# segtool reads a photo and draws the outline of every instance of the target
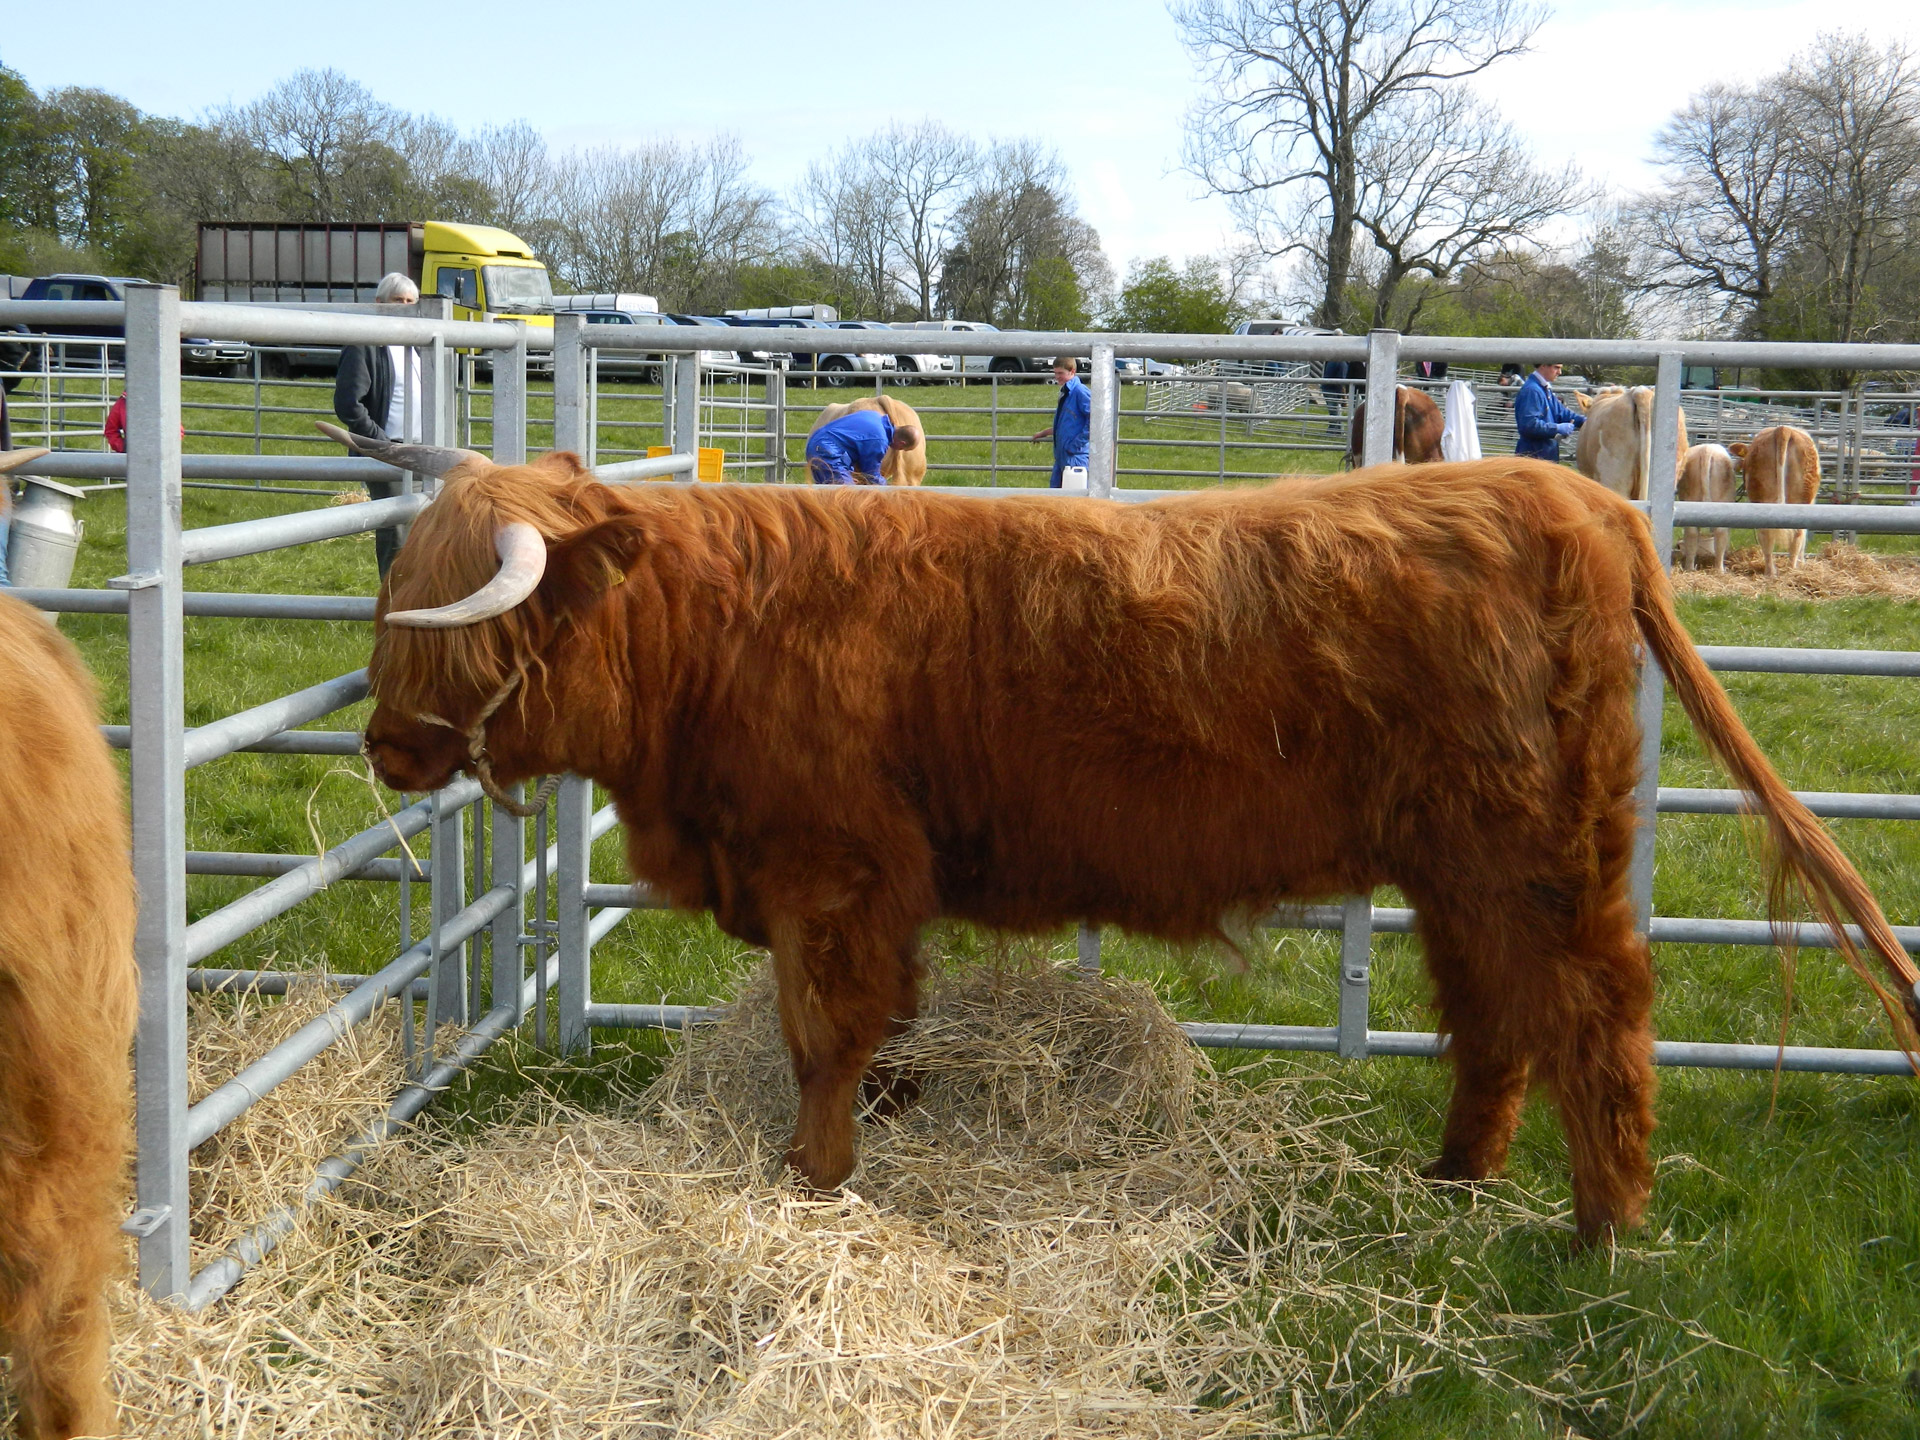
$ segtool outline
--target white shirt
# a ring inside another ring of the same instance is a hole
[[[420,360],[418,351],[402,346],[388,346],[387,350],[394,374],[393,392],[388,412],[382,427],[388,439],[409,443],[419,443],[421,436],[419,408]],[[410,394],[415,397],[411,424],[407,424],[407,403]]]

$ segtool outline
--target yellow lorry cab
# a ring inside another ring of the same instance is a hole
[[[423,293],[452,298],[454,319],[514,319],[550,329],[553,325],[551,284],[546,267],[533,256],[530,246],[509,232],[492,226],[428,221],[421,224],[422,247],[416,277]]]

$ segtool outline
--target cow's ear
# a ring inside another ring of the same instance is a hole
[[[591,478],[591,473],[576,453],[557,449],[532,462],[533,466],[550,474],[553,478],[562,480]]]
[[[546,569],[539,588],[540,598],[552,616],[573,615],[585,610],[609,590],[623,583],[629,570],[646,544],[643,526],[634,516],[623,516],[589,526],[566,539],[548,544]]]
[[[1744,442],[1731,442],[1726,447],[1730,453],[1737,459],[1744,460],[1748,452],[1748,445]]]

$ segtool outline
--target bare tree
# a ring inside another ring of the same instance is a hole
[[[894,309],[894,287],[890,267],[892,237],[898,225],[898,199],[886,175],[876,167],[870,143],[855,142],[821,162],[810,164],[794,200],[798,237],[805,255],[830,275],[843,305],[863,313],[886,314]]]
[[[1551,174],[1536,167],[1510,125],[1464,88],[1406,94],[1378,111],[1359,139],[1354,162],[1360,187],[1354,213],[1379,258],[1371,323],[1382,328],[1394,320],[1394,304],[1403,281],[1416,274],[1447,282],[1481,256],[1529,248],[1547,222],[1584,207],[1591,193],[1571,165]],[[1413,328],[1427,292],[1423,291],[1399,322],[1399,329]]]
[[[722,137],[701,148],[663,139],[632,150],[606,149],[568,155],[556,169],[550,231],[556,268],[567,282],[586,290],[641,290],[658,296],[670,309],[719,303],[739,266],[769,255],[779,236],[773,197],[747,179],[747,159],[735,138]]]
[[[1724,310],[1764,305],[1773,295],[1783,254],[1792,241],[1801,195],[1790,120],[1779,85],[1733,86],[1715,82],[1693,97],[1656,136],[1655,152],[1666,173],[1666,187],[1635,202],[1634,220],[1659,262],[1654,282],[1672,290],[1711,292],[1721,298]]]
[[[1803,257],[1830,338],[1844,342],[1862,338],[1879,318],[1867,301],[1876,272],[1896,251],[1915,245],[1914,223],[1920,203],[1920,71],[1911,52],[1896,42],[1876,51],[1863,36],[1825,35],[1790,69],[1787,86],[1794,141],[1794,161],[1806,193],[1820,197],[1800,218]]]
[[[1320,322],[1335,327],[1344,320],[1361,192],[1358,158],[1368,130],[1384,106],[1461,81],[1527,48],[1542,19],[1536,0],[1185,0],[1172,8],[1187,47],[1218,89],[1189,116],[1185,163],[1212,188],[1233,202],[1244,226],[1274,254],[1307,252],[1323,273]]]
[[[888,190],[889,242],[900,282],[912,297],[919,319],[932,318],[939,265],[949,243],[952,207],[978,164],[977,148],[969,138],[955,134],[929,119],[910,129],[896,125],[868,143],[869,163]]]
[[[393,145],[404,117],[376,99],[364,87],[336,70],[301,70],[249,105],[215,112],[214,124],[234,131],[258,151],[280,182],[283,210],[302,220],[351,220],[396,218],[383,213],[397,201],[404,182],[404,163]]]
[[[1074,213],[1060,156],[1035,140],[999,143],[987,154],[956,214],[956,238],[943,258],[939,286],[940,304],[947,313],[991,321],[1005,328],[1081,329],[1092,312],[1103,309],[1113,276],[1094,229]]]
[[[490,198],[493,222],[511,231],[530,224],[541,214],[551,194],[552,168],[546,141],[527,121],[519,120],[504,125],[483,127],[467,141],[467,166],[486,189]]]

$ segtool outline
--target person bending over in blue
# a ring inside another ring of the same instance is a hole
[[[885,485],[881,468],[888,449],[908,450],[920,441],[919,431],[913,426],[896,426],[888,416],[877,410],[854,410],[814,431],[806,441],[805,453],[813,484],[850,484]]]
[[[1550,386],[1561,375],[1562,367],[1558,362],[1545,362],[1537,366],[1515,395],[1514,416],[1518,436],[1515,453],[1519,456],[1560,462],[1559,442],[1562,437],[1570,436],[1585,424],[1585,416],[1569,408],[1552,393]]]
[[[1054,381],[1060,388],[1053,425],[1035,434],[1031,439],[1036,443],[1052,440],[1054,457],[1049,488],[1062,488],[1063,469],[1069,468],[1090,469],[1091,392],[1077,377],[1077,362],[1072,356],[1055,359],[1052,369]]]

